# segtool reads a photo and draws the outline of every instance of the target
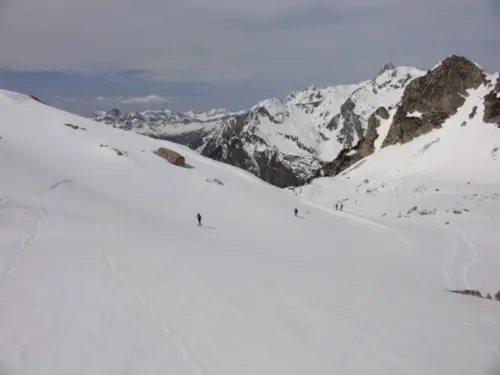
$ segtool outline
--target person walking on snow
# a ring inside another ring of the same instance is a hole
[[[202,217],[201,217],[200,213],[197,214],[198,226],[201,226],[201,221]]]
[[[294,210],[295,216],[298,216],[298,210],[296,207]]]

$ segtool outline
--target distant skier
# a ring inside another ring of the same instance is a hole
[[[197,214],[198,226],[201,226],[201,221],[202,217],[201,217],[200,213]]]
[[[338,201],[335,205],[335,209],[338,210],[339,210],[339,205]]]
[[[295,207],[294,212],[295,216],[298,216],[298,209],[296,208]]]
[[[339,207],[340,211],[343,211],[343,203],[339,203]]]

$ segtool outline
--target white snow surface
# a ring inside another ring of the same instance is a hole
[[[493,293],[500,289],[498,217],[500,213],[498,203],[498,160],[492,160],[490,146],[500,146],[499,130],[488,124],[462,126],[453,122],[409,145],[384,148],[340,179],[321,179],[303,189],[303,198],[268,185],[245,171],[204,158],[188,148],[117,129],[50,108],[20,94],[0,90],[0,330],[0,374],[31,375],[196,374],[201,375],[248,374],[439,375],[497,374],[500,370],[500,303],[446,292],[451,286],[480,288]],[[404,219],[374,218],[379,210],[405,208],[417,200],[443,207],[449,204],[470,208],[470,213],[452,217],[450,226],[437,225],[445,215]],[[335,212],[330,205],[364,177],[391,182],[376,195],[367,195],[363,205],[365,216],[353,213],[354,205],[346,202],[345,212]],[[164,146],[183,154],[191,168],[175,167],[151,152]],[[409,157],[438,135],[442,140],[424,153]],[[424,193],[416,193],[405,185],[419,182],[427,187]],[[195,225],[196,212],[203,214],[203,227]],[[219,178],[224,186],[206,181]],[[119,157],[112,147],[127,153]],[[438,194],[430,189],[436,186],[443,188]],[[444,168],[453,161],[458,168]],[[471,177],[471,186],[461,182]],[[292,215],[297,206],[300,217]]]

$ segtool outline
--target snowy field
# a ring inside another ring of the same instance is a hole
[[[50,108],[21,95],[0,90],[0,375],[112,375],[116,374],[279,375],[307,374],[378,375],[500,374],[500,302],[448,293],[446,289],[470,287],[494,294],[500,287],[499,184],[493,180],[470,185],[443,176],[439,186],[428,177],[423,194],[401,186],[422,181],[414,176],[373,175],[388,180],[389,188],[373,194],[357,194],[354,188],[366,178],[362,166],[354,171],[351,179],[322,179],[300,191],[302,197],[265,184],[247,172],[203,158],[185,147],[129,133]],[[160,146],[182,153],[192,168],[175,167],[153,153]],[[414,206],[439,210],[437,215],[396,217]],[[332,208],[338,198],[355,200],[358,195],[359,205],[346,200],[343,213]],[[466,208],[471,212],[456,215],[445,210]],[[203,215],[203,227],[196,226],[196,212]],[[218,178],[224,185],[206,181]],[[292,215],[296,206],[300,217]]]

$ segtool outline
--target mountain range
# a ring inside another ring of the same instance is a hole
[[[462,57],[453,55],[448,57],[428,71],[386,64],[373,79],[350,85],[342,85],[319,88],[312,86],[300,91],[293,92],[281,99],[266,99],[247,110],[234,113],[223,110],[214,110],[204,113],[176,113],[169,111],[148,111],[140,113],[124,113],[117,110],[94,113],[93,119],[113,126],[156,138],[165,139],[187,145],[207,157],[245,169],[263,180],[279,187],[301,186],[320,176],[337,174],[373,151],[375,139],[378,147],[405,141],[438,127],[463,104],[462,96],[484,84],[489,98],[479,105],[486,107],[485,122],[498,122],[498,105],[495,100],[499,88],[494,86],[497,75],[485,73],[480,66]],[[386,131],[390,128],[387,141],[378,133],[382,128]]]

